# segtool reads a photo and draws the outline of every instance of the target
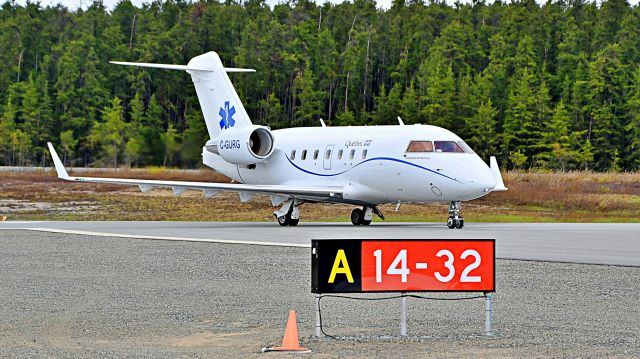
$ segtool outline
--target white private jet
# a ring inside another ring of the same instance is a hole
[[[299,223],[301,205],[305,203],[343,203],[358,206],[350,215],[353,225],[370,225],[374,213],[384,219],[377,205],[389,203],[397,204],[396,211],[403,202],[450,202],[447,226],[451,228],[462,228],[465,223],[460,211],[460,202],[475,199],[494,191],[506,191],[495,157],[491,157],[489,166],[458,136],[443,128],[425,125],[404,125],[399,117],[397,126],[368,126],[326,127],[322,121],[322,127],[293,128],[271,131],[269,127],[253,125],[227,75],[228,72],[254,72],[255,70],[224,67],[217,53],[209,52],[193,58],[187,65],[177,65],[119,62],[115,64],[187,71],[191,75],[202,110],[210,138],[202,149],[203,163],[239,183],[215,183],[84,177],[69,177],[52,144],[48,145],[59,178],[67,181],[138,185],[142,193],[157,187],[170,187],[176,196],[187,190],[201,190],[206,197],[212,197],[221,191],[238,192],[242,202],[250,201],[256,194],[269,195],[273,206],[283,205],[274,214],[281,226],[295,226]]]

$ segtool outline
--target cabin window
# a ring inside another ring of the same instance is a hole
[[[343,151],[341,148],[338,152],[337,160],[338,158],[338,160],[342,159]]]
[[[433,143],[430,141],[411,141],[408,147],[406,152],[433,152]]]
[[[307,152],[306,148],[304,151],[303,149],[301,156],[301,160],[306,160]]]
[[[435,151],[438,152],[458,153],[462,153],[464,152],[460,146],[454,141],[434,141],[435,147]]]
[[[315,150],[314,152],[313,159],[316,160],[317,160],[319,152],[319,150]]]
[[[325,159],[330,159],[331,155],[331,151],[332,153],[331,149],[330,149],[326,151],[325,155]]]
[[[355,153],[355,149],[352,149],[350,153],[350,154],[349,158],[352,159],[354,159]]]
[[[290,159],[293,160],[295,160],[296,150],[292,150],[290,155]]]
[[[364,151],[363,149],[362,155],[362,159],[366,159],[368,150],[366,148]]]

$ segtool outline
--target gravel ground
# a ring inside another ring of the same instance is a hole
[[[82,357],[275,357],[278,353],[260,354],[260,348],[279,343],[289,308],[297,308],[301,340],[319,357],[623,357],[640,357],[640,304],[640,268],[498,260],[494,316],[495,337],[489,338],[479,336],[483,328],[483,303],[480,299],[450,302],[409,299],[409,339],[398,339],[399,300],[369,302],[335,298],[322,299],[324,330],[338,339],[317,339],[312,336],[314,319],[313,296],[310,292],[310,263],[308,249],[122,239],[3,230],[0,235],[0,358],[27,357],[77,358]]]

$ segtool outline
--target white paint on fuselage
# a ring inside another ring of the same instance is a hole
[[[249,184],[273,185],[332,186],[344,187],[344,200],[376,205],[385,203],[408,202],[439,202],[475,199],[489,193],[495,186],[495,180],[487,164],[474,153],[444,153],[440,152],[406,153],[407,147],[412,140],[441,141],[461,141],[460,137],[443,128],[425,125],[403,126],[314,127],[285,129],[273,131],[275,151],[269,158],[253,166],[233,165],[224,161],[218,156],[203,150],[203,160],[205,164],[237,181]],[[329,159],[325,158],[328,147],[332,150]],[[306,159],[302,159],[303,150],[307,150]],[[295,149],[295,159],[289,158]],[[339,150],[342,150],[342,158],[338,159]],[[318,156],[314,159],[314,152],[318,150]],[[356,150],[352,159],[351,150]],[[366,150],[366,159],[362,154]]]

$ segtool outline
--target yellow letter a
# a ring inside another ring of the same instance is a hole
[[[344,250],[340,249],[337,253],[328,282],[329,283],[334,283],[336,274],[345,274],[349,283],[354,283],[353,277],[350,270],[346,257]]]

